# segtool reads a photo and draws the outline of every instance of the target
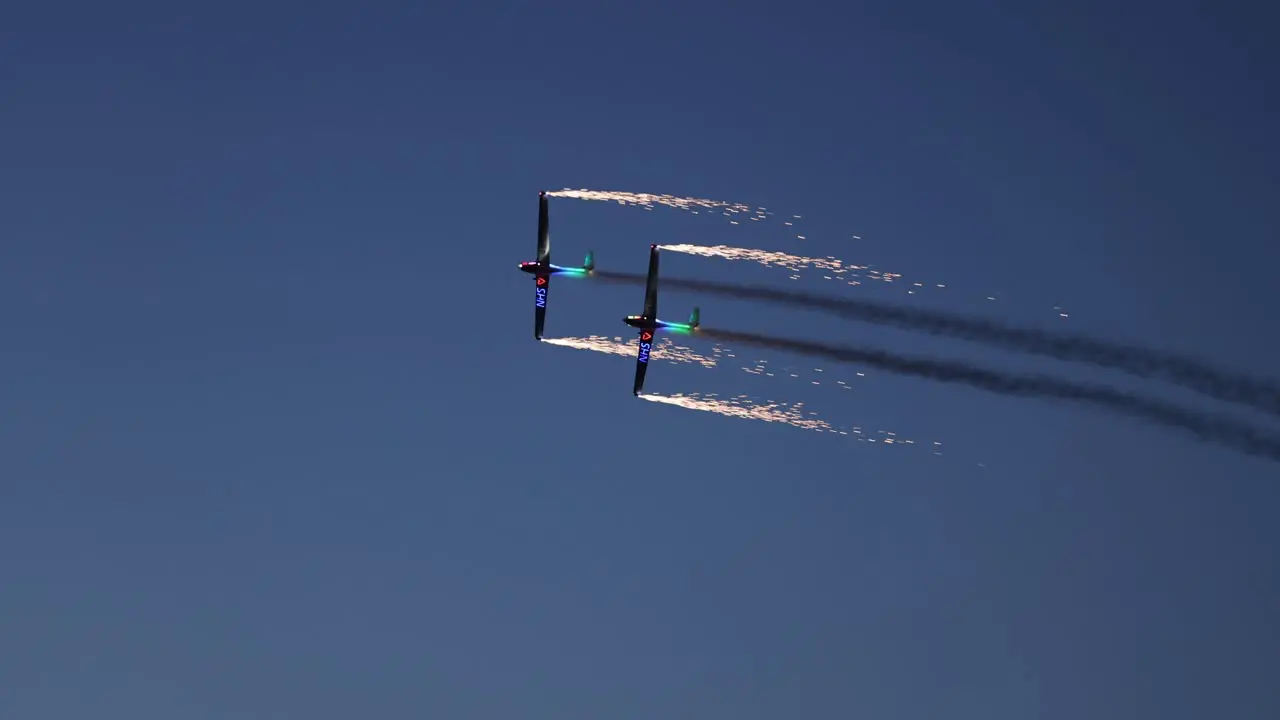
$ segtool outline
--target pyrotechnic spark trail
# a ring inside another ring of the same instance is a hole
[[[718,399],[714,393],[706,394],[697,393],[666,395],[644,393],[638,396],[647,401],[673,405],[687,409],[718,414],[729,417],[783,424],[810,431],[856,437],[860,441],[890,445],[916,445],[914,440],[899,438],[895,432],[877,431],[878,437],[868,435],[859,427],[843,430],[827,421],[816,417],[816,413],[803,411],[804,403],[789,404],[770,400],[761,405],[744,394],[726,400]]]
[[[972,317],[940,311],[886,304],[866,299],[841,298],[765,287],[689,279],[663,277],[662,286],[702,291],[729,297],[770,302],[817,310],[848,319],[957,338],[973,342],[1116,370],[1147,379],[1164,380],[1222,401],[1245,405],[1280,416],[1280,386],[1273,381],[1248,377],[1216,368],[1200,360],[1165,352],[1073,334],[1010,326],[989,319]],[[597,270],[596,277],[603,281],[644,284],[646,276]]]
[[[583,338],[542,338],[543,342],[558,346],[622,356],[636,356],[638,349],[638,338],[625,341],[619,337],[610,338],[605,336],[595,335]],[[713,356],[702,355],[691,348],[679,345],[666,338],[662,338],[651,353],[653,358],[685,363],[695,363],[707,368],[713,368],[717,366],[722,355],[733,356],[717,345],[713,350]]]
[[[915,356],[906,356],[872,348],[845,346],[749,333],[704,328],[702,332],[708,337],[876,367],[895,373],[966,385],[1005,395],[1065,400],[1088,404],[1185,431],[1204,441],[1218,443],[1246,453],[1280,461],[1280,436],[1252,425],[1227,417],[1186,409],[1166,402],[1103,386],[1087,385],[1041,375],[1020,375],[988,369],[962,362]]]
[[[761,407],[744,394],[728,400],[715,400],[716,394],[680,394],[673,396],[651,395],[646,393],[638,396],[653,401],[676,405],[690,409],[713,412],[733,417],[766,420],[817,431],[852,436],[861,442],[888,444],[911,445],[916,441],[902,438],[896,432],[881,430],[871,433],[858,426],[842,429],[816,418],[816,413],[809,412],[807,418],[803,414],[804,402],[790,404],[769,400]],[[583,338],[543,338],[542,342],[558,346],[630,358],[636,355],[638,339],[626,341],[619,337],[590,336]],[[718,344],[713,350],[713,356],[706,356],[663,337],[653,353],[653,357],[674,362],[697,364],[713,369],[725,358],[736,358],[733,353]],[[752,374],[764,374],[765,360],[759,360],[754,368],[742,368]],[[837,386],[845,390],[852,389],[843,381],[837,381]],[[814,368],[814,372],[822,372],[821,368]],[[800,377],[792,372],[791,377]]]
[[[711,246],[688,244],[674,244],[670,245],[659,245],[660,249],[692,255],[738,261],[752,261],[768,267],[779,267],[796,272],[806,269],[815,269],[830,272],[834,276],[860,277],[867,280],[891,283],[903,276],[898,273],[889,273],[871,269],[871,266],[847,263],[832,256],[821,258],[795,255],[783,252],[744,248],[723,245]],[[860,284],[849,280],[849,284]]]
[[[745,362],[727,347],[719,344],[715,345],[710,356],[701,354],[689,347],[678,344],[667,338],[660,338],[651,354],[653,358],[675,362],[697,364],[710,369],[732,360]],[[638,337],[627,340],[617,336],[612,337],[593,335],[586,337],[543,338],[542,342],[562,347],[634,358],[638,351]],[[742,365],[740,369],[749,374],[770,377],[778,376],[770,370],[767,359],[759,359],[748,365]],[[797,380],[804,379],[789,366],[776,372]],[[835,386],[847,391],[854,388],[844,380],[835,380]],[[819,380],[808,380],[810,385],[823,385]],[[823,373],[823,368],[812,368],[813,373]],[[861,378],[864,373],[857,373]]]
[[[831,256],[819,258],[792,255],[788,253],[723,246],[703,246],[688,244],[673,244],[662,247],[673,251],[734,260],[751,260],[767,266],[777,266],[796,272],[806,269],[828,270],[832,275],[823,275],[824,280],[838,280],[854,286],[860,286],[864,280],[891,283],[902,278],[902,274],[873,270],[872,266],[848,263]],[[765,220],[776,214],[763,207],[752,208],[741,203],[672,195],[619,191],[564,188],[546,193],[550,197],[612,202],[622,205],[642,207],[652,211],[656,205],[664,205],[696,214],[700,212],[697,208],[707,211],[718,211],[733,225],[741,225],[732,217],[742,215],[753,221]],[[924,283],[916,282],[906,291],[910,295],[915,295],[928,286]],[[795,230],[793,221],[802,219],[800,215],[792,215],[782,224]],[[927,287],[945,288],[947,284],[937,283]],[[998,299],[993,295],[983,295],[989,302]],[[796,240],[806,240],[806,235],[795,235]],[[801,276],[792,274],[789,279],[799,280]],[[1067,318],[1067,312],[1058,312],[1060,317]],[[860,240],[862,236],[852,235],[853,239]]]
[[[744,395],[726,400],[715,399],[715,394],[703,395],[699,393],[664,395],[646,393],[637,396],[648,401],[674,405],[693,410],[712,412],[730,417],[759,420],[790,425],[794,427],[821,432],[839,432],[829,423],[821,419],[805,418],[802,403],[791,405],[769,401],[765,405],[757,404]]]
[[[634,193],[635,192],[580,189],[565,189],[546,193],[548,197],[555,197],[597,201],[614,202],[623,205],[639,206],[651,209],[657,205],[664,205],[682,210],[692,210],[696,208],[711,209],[720,209],[726,214],[752,213],[754,208],[743,204],[722,201],[689,197],[682,197],[666,194]],[[764,208],[756,208],[754,212],[758,215],[763,215]]]

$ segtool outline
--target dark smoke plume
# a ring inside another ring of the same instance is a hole
[[[1045,376],[1010,374],[960,362],[900,355],[876,349],[835,345],[749,333],[704,328],[699,333],[712,338],[870,366],[891,372],[968,385],[996,393],[1016,396],[1050,398],[1086,403],[1189,432],[1202,440],[1222,444],[1247,453],[1280,461],[1280,437],[1233,419],[1196,412],[1160,401],[1101,386],[1085,385]]]
[[[1199,360],[1135,346],[1113,343],[1083,336],[1008,326],[989,320],[936,311],[891,305],[867,300],[843,299],[764,287],[665,277],[660,280],[664,286],[696,290],[724,296],[772,302],[819,310],[845,318],[957,338],[1030,353],[1117,370],[1147,379],[1162,379],[1219,400],[1253,407],[1280,416],[1280,386],[1273,382],[1245,377],[1212,367]],[[644,284],[645,275],[597,271],[597,277],[609,281]]]

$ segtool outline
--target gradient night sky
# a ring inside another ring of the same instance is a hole
[[[740,348],[737,359],[798,367],[799,379],[657,362],[646,389],[798,401],[832,423],[895,431],[922,444],[901,448],[637,401],[629,395],[633,360],[534,343],[531,282],[515,265],[534,256],[536,191],[569,186],[702,196],[803,215],[796,228],[564,199],[551,201],[554,261],[574,265],[591,246],[602,269],[643,272],[648,242],[730,243],[875,264],[905,281],[854,287],[753,265],[665,253],[663,273],[895,300],[1176,349],[1259,375],[1277,375],[1277,139],[1275,12],[1187,2],[959,3],[506,3],[25,3],[0,18],[0,558],[0,716],[7,718],[482,718],[746,720],[756,718],[1270,718],[1280,716],[1278,466],[1115,415]],[[1139,389],[1218,410],[1203,399],[1121,376],[803,313],[666,291],[660,310],[677,321],[697,302],[708,325],[933,353]],[[558,279],[552,289],[549,336],[625,335],[621,316],[640,311],[640,288]]]

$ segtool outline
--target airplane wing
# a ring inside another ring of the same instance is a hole
[[[537,255],[536,259],[539,264],[550,264],[550,256],[549,221],[548,204],[548,200],[544,191],[539,193],[539,217]]]
[[[653,320],[657,320],[658,277],[659,253],[657,245],[651,245],[650,258],[647,280],[643,316]]]
[[[652,330],[647,329],[641,331],[633,391],[633,395],[639,395],[643,386],[652,349],[653,336],[654,334]]]
[[[535,304],[535,338],[540,340],[543,337],[549,290],[550,276],[540,275],[536,277]]]

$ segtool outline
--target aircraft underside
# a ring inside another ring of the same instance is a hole
[[[550,277],[554,275],[589,276],[594,270],[594,253],[588,250],[582,267],[565,267],[552,264],[551,257],[549,231],[549,216],[546,192],[539,192],[539,217],[537,247],[537,259],[520,263],[519,267],[521,271],[535,276],[535,339],[541,340],[544,332],[549,296]]]
[[[661,320],[657,317],[658,283],[658,247],[651,244],[649,269],[646,281],[646,290],[643,314],[636,316],[628,316],[623,319],[625,324],[640,330],[639,344],[633,389],[633,394],[638,396],[642,390],[650,357],[653,349],[654,336],[658,331],[685,332],[695,332],[700,324],[699,310],[695,307],[687,323],[678,323]]]

